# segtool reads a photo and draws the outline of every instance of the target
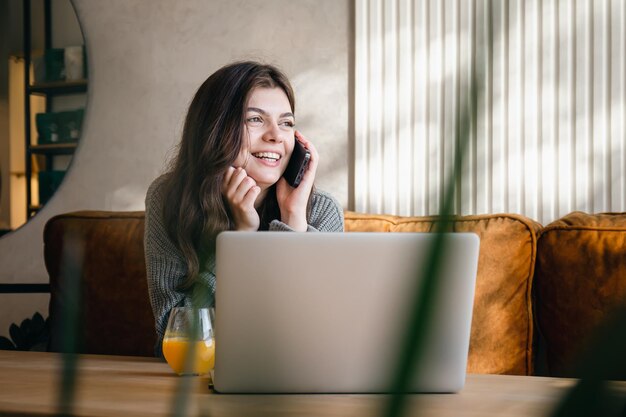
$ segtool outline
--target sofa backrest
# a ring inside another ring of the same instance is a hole
[[[144,212],[120,212],[82,211],[55,216],[48,221],[44,230],[44,250],[45,262],[50,278],[51,292],[50,309],[51,333],[50,348],[54,351],[62,351],[64,333],[67,329],[68,322],[63,316],[64,309],[71,309],[73,298],[69,292],[71,288],[69,281],[74,278],[80,282],[79,298],[81,353],[153,356],[156,338],[153,317],[148,295],[143,245]]]
[[[553,376],[580,377],[583,367],[594,366],[594,372],[608,372],[599,368],[604,362],[609,361],[611,379],[626,380],[626,363],[624,359],[624,330],[604,329],[607,324],[623,315],[626,304],[626,213],[609,213],[589,214],[581,212],[573,212],[549,224],[541,231],[538,243],[538,254],[536,270],[535,303],[539,329],[545,342],[548,373]],[[607,357],[611,352],[598,352],[598,346],[591,346],[603,340],[602,331],[609,332],[609,345],[614,346],[613,361]]]
[[[67,305],[69,297],[64,283],[71,245],[67,242],[77,242],[83,255],[78,274],[82,290],[83,352],[151,356],[155,339],[154,322],[148,297],[143,246],[144,212],[116,212],[85,211],[60,215],[49,220],[44,232],[46,266],[50,275],[51,289],[50,315],[53,327],[52,348],[60,350],[61,308]],[[530,297],[536,252],[536,234],[540,227],[538,223],[521,216],[511,215],[461,216],[454,221],[454,231],[476,233],[481,238],[477,281],[468,366],[468,372],[525,375],[533,373],[533,314]],[[404,217],[360,214],[345,212],[345,231],[426,232],[432,230],[436,217]]]
[[[480,248],[468,363],[468,372],[477,373],[531,375],[534,367],[533,312],[531,301],[532,284],[536,255],[537,234],[541,227],[539,223],[522,216],[509,214],[461,216],[452,219],[453,231],[476,233],[480,238]],[[345,229],[349,232],[431,232],[438,217],[408,217],[361,214],[345,212]]]

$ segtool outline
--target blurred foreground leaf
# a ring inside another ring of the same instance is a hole
[[[182,417],[187,415],[188,409],[188,400],[193,381],[195,377],[190,375],[184,375],[179,377],[179,383],[174,398],[172,408],[172,415],[176,417]],[[209,286],[201,280],[197,280],[191,292],[190,297],[192,308],[197,309],[209,306],[213,304],[213,298]],[[183,367],[187,370],[192,369],[192,363],[194,355],[195,344],[189,343],[189,349],[186,353],[185,366]],[[193,334],[197,333],[199,322],[197,315],[194,315],[191,332]]]
[[[626,390],[615,390],[610,381],[626,379],[626,307],[622,307],[614,312],[593,334],[588,348],[579,358],[576,374],[582,376],[577,384],[566,393],[553,412],[552,417],[584,417],[588,416],[607,417],[626,417]]]
[[[58,416],[69,416],[73,415],[78,359],[79,333],[81,289],[81,282],[83,259],[83,247],[81,239],[75,236],[68,236],[63,253],[64,260],[62,264],[66,268],[60,272],[65,293],[61,314],[62,332],[62,350],[63,367],[58,402]]]
[[[426,257],[428,261],[421,271],[421,276],[416,277],[421,284],[417,289],[409,323],[405,336],[391,389],[391,394],[386,413],[388,417],[397,417],[403,415],[406,399],[406,394],[410,389],[410,384],[414,374],[419,373],[420,361],[423,351],[425,338],[429,332],[434,301],[438,290],[439,275],[446,256],[446,232],[452,231],[455,195],[460,179],[463,159],[467,152],[470,137],[471,121],[475,119],[475,113],[468,108],[463,108],[455,127],[455,141],[456,147],[453,170],[446,185],[441,206],[441,210],[432,231],[436,233],[430,252]],[[469,86],[469,96],[472,109],[476,107],[478,87],[477,77]]]

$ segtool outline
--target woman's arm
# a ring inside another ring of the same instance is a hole
[[[157,335],[157,342],[155,349],[156,356],[161,356],[161,344],[171,309],[177,306],[189,305],[190,299],[187,293],[179,289],[180,285],[184,282],[187,276],[187,266],[182,254],[170,239],[164,225],[162,214],[162,205],[165,201],[162,191],[163,177],[159,177],[150,187],[146,196],[146,202],[144,244],[149,295],[155,321],[155,328]],[[212,296],[215,288],[215,277],[212,268],[207,271],[201,273],[199,277],[210,289]]]

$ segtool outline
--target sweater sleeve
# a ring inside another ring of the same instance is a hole
[[[344,220],[343,211],[340,204],[330,194],[320,190],[315,190],[311,204],[311,211],[309,215],[308,222],[307,232],[313,232],[317,231],[326,232],[343,232],[344,228]],[[279,220],[273,220],[269,226],[269,231],[294,231],[291,227]]]
[[[170,312],[173,307],[189,305],[191,301],[189,294],[179,289],[187,276],[187,266],[182,254],[168,236],[162,217],[162,206],[165,200],[162,192],[163,176],[154,181],[147,192],[145,222],[144,247],[149,295],[155,321],[155,328],[157,335],[157,343],[155,347],[156,356],[161,356],[161,345]],[[215,278],[212,260],[200,274],[199,277],[209,288],[212,295],[215,289]]]

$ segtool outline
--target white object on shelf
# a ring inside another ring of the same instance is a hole
[[[83,46],[69,46],[64,48],[64,56],[65,72],[66,80],[78,80],[84,78],[84,67],[83,50]]]

